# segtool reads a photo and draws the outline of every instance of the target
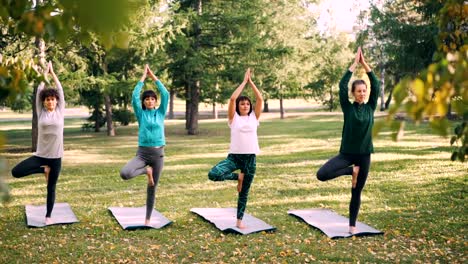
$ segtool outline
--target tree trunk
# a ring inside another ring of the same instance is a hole
[[[381,103],[380,111],[384,111],[386,109],[385,100],[385,94],[384,96],[385,88],[385,69],[386,68],[382,67],[381,74],[381,85],[380,89]]]
[[[391,90],[390,88],[389,94],[385,103],[385,109],[388,109],[392,99],[393,91],[393,87],[399,83],[400,76],[396,76],[395,78],[395,82],[392,86],[391,84]]]
[[[280,100],[279,98],[280,102],[280,118],[283,119],[284,119],[284,111],[283,102],[283,98],[280,94]]]
[[[332,100],[334,100],[333,95],[333,86],[330,86],[330,94],[329,107],[329,111],[332,112],[333,110],[334,101]]]
[[[94,107],[94,113],[96,118],[95,119],[95,125],[94,123],[95,128],[94,131],[96,132],[100,132],[100,116],[99,109],[100,105],[98,104],[97,103]]]
[[[218,119],[218,111],[216,102],[213,102],[212,107],[213,107],[212,109],[213,115],[213,119]]]
[[[187,131],[189,129],[190,117],[191,117],[190,110],[191,112],[190,103],[190,86],[187,82],[185,85],[186,103],[186,108],[185,115],[186,124],[185,126]]]
[[[450,102],[449,102],[447,111],[446,116],[446,117],[448,120],[452,120],[454,117],[451,112],[452,112],[452,106]]]
[[[169,110],[168,118],[170,119],[174,119],[174,105],[175,93],[171,88],[170,93]]]
[[[215,87],[215,95],[213,99],[212,107],[212,111],[213,119],[218,119],[218,112],[216,100],[217,100],[216,95],[216,94],[219,89],[219,84],[220,83],[216,82]]]
[[[32,129],[31,127],[32,144],[31,149],[33,153],[37,150],[38,134],[38,114],[36,110],[36,103],[37,85],[35,85],[33,90],[32,103]],[[45,58],[45,43],[43,39],[36,36],[35,41],[36,51],[36,55],[39,59],[39,60],[40,67],[41,65],[44,70],[47,66],[47,64]],[[43,0],[37,0],[36,2],[36,6],[42,5],[43,4]]]
[[[200,85],[199,74],[198,72],[194,72],[193,76],[194,80],[190,82],[190,101],[189,105],[190,111],[188,126],[188,135],[194,135],[198,134],[198,109]],[[198,21],[195,27],[195,35],[194,52],[197,53],[200,48],[201,34],[201,27]],[[202,16],[202,0],[197,0],[195,8],[198,16]]]
[[[264,103],[263,112],[269,112],[269,107],[267,98],[266,100],[265,98]]]
[[[105,107],[106,115],[107,131],[107,135],[110,136],[115,136],[115,130],[113,125],[112,110],[112,106],[110,98],[111,97],[107,94],[104,95]]]
[[[190,115],[188,133],[190,135],[194,135],[198,134],[198,115],[199,91],[200,81],[197,81],[192,84],[192,86],[190,90],[191,94],[190,107]]]

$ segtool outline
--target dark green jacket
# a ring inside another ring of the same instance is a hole
[[[344,116],[344,123],[342,133],[342,138],[340,150],[340,153],[347,154],[369,154],[374,152],[372,140],[372,128],[374,123],[374,119],[373,115],[377,105],[377,102],[380,91],[380,83],[372,71],[367,73],[370,80],[370,95],[367,103],[359,104],[355,102],[351,103],[348,97],[348,84],[352,76],[352,72],[348,70],[342,78],[339,85],[340,89],[339,93],[340,103]]]

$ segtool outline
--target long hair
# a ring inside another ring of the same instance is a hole
[[[156,93],[152,90],[147,90],[145,91],[144,91],[141,97],[141,101],[142,109],[145,110],[146,110],[146,105],[145,107],[144,101],[146,98],[151,97],[155,98],[155,99],[157,103],[157,98],[158,100]]]
[[[250,104],[250,109],[248,113],[248,115],[250,115],[253,109],[251,101],[249,97],[245,96],[239,96],[236,100],[236,111],[239,116],[240,114],[239,107],[239,103],[242,101],[248,101]]]
[[[351,92],[354,93],[355,89],[356,86],[362,84],[364,84],[366,87],[367,89],[367,85],[364,80],[359,79],[354,81],[353,80]]]

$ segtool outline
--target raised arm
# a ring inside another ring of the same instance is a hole
[[[36,96],[36,112],[38,116],[40,115],[43,107],[43,103],[40,98],[40,94],[43,89],[44,89],[45,83],[43,82],[41,82],[38,87],[37,89]]]
[[[376,76],[375,75],[372,70],[366,62],[362,52],[361,51],[359,61],[364,68],[369,78],[370,82],[370,89],[371,89],[368,102],[367,104],[374,110],[376,109],[377,105],[377,103],[380,91],[380,83]]]
[[[162,83],[154,74],[151,70],[148,65],[146,65],[147,69],[147,72],[150,77],[155,83],[159,91],[160,95],[160,101],[161,99],[160,105],[158,108],[158,112],[162,113],[164,115],[166,114],[168,106],[169,97],[169,93],[168,91]]]
[[[361,48],[358,48],[357,52],[355,56],[355,59],[353,63],[346,72],[340,81],[339,86],[339,94],[340,104],[343,112],[347,111],[351,106],[352,105],[349,100],[349,92],[348,85],[353,73],[359,62],[361,54]]]
[[[63,89],[59,80],[53,69],[52,62],[50,62],[48,63],[49,73],[51,74],[58,91],[59,97],[59,99],[58,106],[62,114],[65,108],[65,102]]]
[[[229,124],[231,123],[234,117],[236,109],[236,100],[242,92],[244,88],[248,81],[250,74],[250,68],[248,68],[245,73],[243,82],[238,86],[231,96],[230,99],[228,106],[228,120]]]
[[[263,102],[263,98],[261,93],[253,82],[251,78],[250,72],[248,82],[250,86],[254,92],[256,99],[255,109],[255,113],[257,120],[258,120],[262,112]]]
[[[146,78],[147,74],[147,65],[145,65],[145,69],[143,74],[140,80],[136,85],[134,88],[132,95],[132,104],[135,115],[139,121],[141,115],[142,109],[141,101],[140,98],[140,94]]]

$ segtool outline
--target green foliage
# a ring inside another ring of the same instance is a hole
[[[322,37],[317,37],[318,45],[319,46],[314,52],[317,57],[315,60],[315,74],[310,83],[305,86],[305,89],[309,91],[308,97],[309,96],[322,103],[330,111],[334,110],[339,106],[338,84],[348,65],[351,60],[351,52],[347,46],[345,38],[342,36],[340,37],[330,37],[326,38]]]
[[[127,109],[115,109],[117,110],[113,110],[112,115],[113,115],[113,119],[115,122],[119,122],[121,125],[126,126],[130,124],[130,123],[134,123],[136,120],[134,114],[134,113]]]
[[[83,0],[78,4],[73,0],[45,0],[43,4],[32,5],[40,1],[23,0],[0,0],[0,24],[2,38],[0,44],[9,43],[13,39],[26,39],[43,38],[46,42],[55,41],[65,45],[70,38],[75,38],[89,45],[94,37],[107,48],[114,46],[126,47],[128,43],[128,34],[123,30],[133,14],[129,10],[137,10],[142,4],[143,0],[105,0],[101,1]],[[34,69],[37,62],[27,58],[7,53],[0,60],[0,101],[4,100],[9,96],[13,98],[25,91],[32,80],[39,81],[40,75],[36,73]]]
[[[445,2],[443,6],[439,6],[436,17],[439,29],[438,44],[438,50],[434,57],[438,59],[415,78],[404,79],[397,87],[394,94],[396,103],[390,112],[390,119],[399,110],[400,106],[404,107],[406,113],[414,120],[419,121],[428,118],[434,130],[444,136],[448,135],[449,126],[446,118],[451,115],[450,110],[455,112],[458,118],[462,120],[460,125],[455,128],[455,135],[451,137],[450,143],[454,146],[452,160],[466,161],[468,154],[466,150],[468,146],[468,130],[466,126],[468,119],[468,59],[467,30],[462,28],[466,25],[466,18],[468,14],[464,1],[451,0]]]

